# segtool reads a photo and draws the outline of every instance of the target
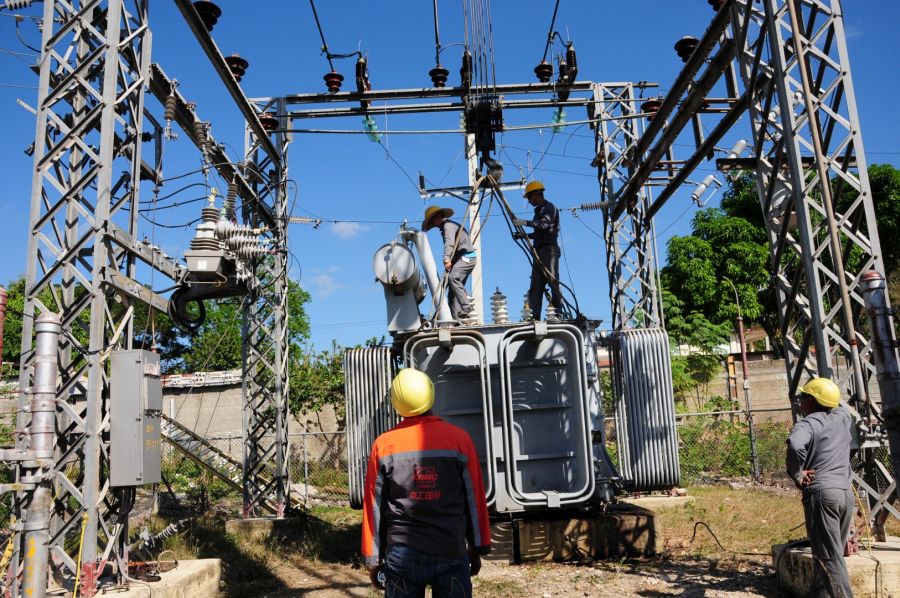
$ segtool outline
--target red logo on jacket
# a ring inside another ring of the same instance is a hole
[[[435,488],[438,476],[434,466],[415,466],[414,473],[414,484],[416,488]]]

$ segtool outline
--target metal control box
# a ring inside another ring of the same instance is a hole
[[[161,482],[161,446],[160,421],[162,406],[162,393],[159,354],[143,350],[114,351],[111,355],[110,388],[110,486],[134,486]]]

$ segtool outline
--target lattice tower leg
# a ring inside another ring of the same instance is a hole
[[[617,218],[613,218],[608,210],[604,210],[604,232],[609,280],[613,330],[637,327],[661,327],[662,319],[657,285],[656,248],[651,224],[646,223],[645,215],[649,200],[648,190],[642,189],[633,203]],[[639,119],[634,118],[639,100],[634,93],[634,87],[631,83],[616,85],[595,84],[593,114],[601,121],[595,127],[595,153],[602,201],[610,201],[627,182],[635,169],[634,146],[640,136]]]
[[[107,364],[111,340],[117,339],[117,346],[128,346],[131,336],[126,332],[132,312],[113,300],[110,274],[134,272],[128,257],[113,250],[107,234],[109,222],[134,236],[139,195],[144,92],[150,55],[150,34],[147,24],[147,5],[144,1],[67,2],[47,0],[44,5],[30,225],[26,271],[26,296],[23,323],[20,389],[24,391],[32,384],[34,316],[51,311],[61,315],[63,331],[59,355],[61,385],[56,397],[58,434],[55,451],[54,509],[51,524],[50,551],[55,577],[72,579],[81,560],[80,594],[94,596],[98,573],[113,555],[124,528],[125,514],[115,515],[118,499],[106,484],[109,427]],[[24,429],[28,421],[23,393],[18,405],[17,428]],[[20,433],[16,446],[27,447],[29,439]],[[28,513],[19,511],[27,525]]]
[[[248,297],[243,310],[244,382],[244,410],[243,414],[245,446],[244,463],[244,517],[254,516],[264,507],[283,518],[290,501],[289,456],[288,352],[289,348],[288,321],[288,282],[287,223],[288,213],[287,190],[287,150],[290,142],[287,133],[275,132],[275,144],[281,156],[281,167],[277,169],[248,132],[246,155],[256,173],[248,173],[256,182],[259,201],[274,206],[277,227],[268,233],[274,254],[255,262],[254,266],[259,285],[258,290]],[[285,114],[284,101],[278,100],[277,114]],[[288,128],[282,122],[278,129]]]
[[[739,66],[743,84],[754,92],[751,110],[759,195],[766,223],[791,399],[797,396],[797,388],[813,375],[832,377],[849,397],[871,430],[879,418],[877,402],[870,400],[869,380],[875,373],[870,340],[859,322],[865,306],[861,285],[863,275],[871,270],[884,275],[884,270],[840,8],[838,0],[805,0],[801,4],[783,0],[765,0],[762,6],[744,0],[727,5],[732,12],[731,36],[740,43]],[[884,439],[874,435],[863,439],[861,458],[862,478],[872,504],[885,505],[881,495],[891,482],[877,458]],[[757,85],[767,78],[773,85]]]

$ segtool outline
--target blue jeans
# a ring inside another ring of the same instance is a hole
[[[472,594],[469,559],[465,556],[457,559],[426,554],[403,545],[393,545],[387,551],[384,562],[385,584],[385,598],[424,598],[426,586],[431,586],[433,598],[470,598]]]

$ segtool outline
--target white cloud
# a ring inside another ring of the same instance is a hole
[[[331,231],[340,238],[347,239],[354,237],[363,232],[369,230],[369,226],[351,222],[339,222],[331,224]]]
[[[324,298],[344,287],[344,285],[336,278],[328,274],[317,274],[311,278],[312,294],[319,298]]]

